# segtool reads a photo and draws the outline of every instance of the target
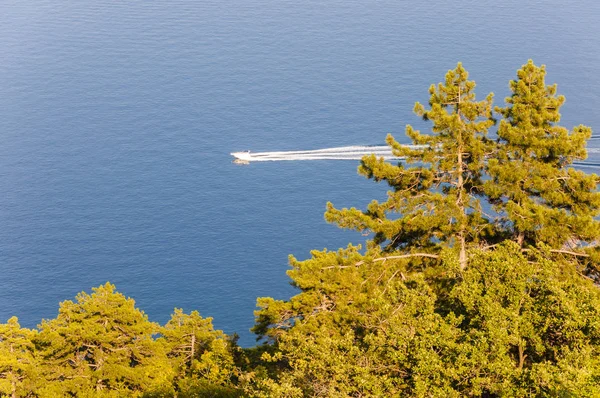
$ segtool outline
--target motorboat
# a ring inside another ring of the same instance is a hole
[[[249,162],[252,158],[249,150],[246,151],[236,152],[229,153],[237,159],[235,160],[240,160],[242,161]]]

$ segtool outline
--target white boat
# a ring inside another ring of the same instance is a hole
[[[230,153],[231,155],[237,159],[245,162],[249,162],[251,159],[250,151],[248,149],[247,151],[235,152]]]

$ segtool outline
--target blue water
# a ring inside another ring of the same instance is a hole
[[[365,238],[324,223],[323,214],[328,199],[338,206],[364,206],[373,198],[383,198],[386,189],[356,175],[356,161],[272,162],[239,166],[231,163],[230,151],[250,149],[256,151],[312,149],[349,145],[382,144],[388,131],[402,139],[405,123],[424,126],[412,112],[414,101],[428,101],[427,88],[461,60],[477,82],[480,97],[494,90],[498,105],[508,93],[508,81],[529,58],[548,65],[548,82],[557,82],[567,101],[562,110],[564,126],[586,123],[600,133],[600,1],[413,1],[163,0],[97,1],[2,0],[0,12],[0,322],[15,314],[27,328],[56,315],[59,302],[109,280],[157,322],[165,323],[174,307],[198,310],[226,332],[239,332],[243,346],[254,344],[251,332],[256,297],[269,296],[284,299],[295,293],[286,275],[288,254],[307,259],[310,249],[337,248]]]

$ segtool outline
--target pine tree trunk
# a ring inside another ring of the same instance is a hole
[[[457,204],[460,210],[461,216],[466,216],[465,211],[463,192],[464,190],[463,167],[463,159],[462,155],[463,151],[462,132],[458,131],[458,142],[457,167],[458,171],[457,180],[457,189],[458,193]],[[466,245],[466,240],[465,236],[466,232],[466,227],[461,219],[461,223],[459,233],[459,240],[460,248],[459,259],[460,269],[464,270],[467,264]],[[456,111],[459,119],[461,119],[460,105],[461,101],[461,91],[459,86],[458,98]]]
[[[518,347],[519,355],[519,362],[518,369],[521,370],[523,369],[525,359],[527,356],[528,355],[524,355],[524,349],[522,343],[523,342],[520,342]]]
[[[191,347],[190,366],[190,371],[191,373],[194,357],[195,353],[195,349],[196,337],[194,332],[191,337]]]
[[[466,248],[466,244],[464,236],[461,236],[461,243],[460,241],[461,246],[460,250],[459,259],[460,269],[463,270],[466,268],[467,263]]]
[[[518,244],[518,245],[522,247],[524,242],[524,233],[521,231],[519,231],[516,239]]]
[[[463,167],[462,152],[462,146],[463,145],[459,146],[458,161],[458,181],[457,185],[458,191],[458,196],[457,203],[461,213],[461,217],[465,215],[464,201],[463,194],[463,188],[464,182],[462,172]],[[465,225],[461,219],[461,223],[459,233],[459,238],[460,250],[459,259],[460,269],[463,270],[466,268],[467,261],[466,250]]]
[[[458,193],[457,204],[461,212],[461,216],[465,215],[464,201],[463,194],[463,190],[464,182],[462,172],[463,168],[462,151],[462,145],[459,145],[458,160],[458,178],[457,187]],[[461,223],[459,233],[459,238],[460,250],[459,259],[460,269],[464,270],[467,264],[465,230],[466,228],[461,219]]]
[[[10,372],[9,375],[10,375],[11,383],[11,397],[13,398],[17,398],[16,389],[16,380],[15,380],[17,376]],[[12,344],[10,346],[10,352],[12,353],[14,352],[14,348]]]

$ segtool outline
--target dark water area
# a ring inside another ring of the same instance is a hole
[[[600,3],[596,1],[473,1],[455,2],[375,1],[216,1],[166,0],[98,1],[2,0],[0,8],[0,323],[15,314],[27,328],[56,315],[59,302],[110,280],[155,321],[165,323],[175,307],[213,317],[216,328],[241,334],[242,345],[253,345],[252,326],[256,297],[288,298],[295,293],[286,275],[288,254],[307,259],[310,249],[335,249],[366,238],[325,223],[323,213],[328,200],[339,206],[365,206],[372,198],[383,198],[386,189],[356,175],[357,161],[266,162],[242,167],[231,163],[230,152],[248,149],[255,151],[315,149],[335,146],[382,144],[387,132],[402,140],[406,123],[427,129],[412,112],[414,101],[428,102],[427,89],[461,60],[478,86],[479,98],[493,90],[498,105],[508,93],[508,81],[529,58],[548,67],[547,82],[556,82],[568,100],[562,109],[562,126],[589,125],[600,135]],[[589,145],[599,148],[600,141],[593,139]]]

